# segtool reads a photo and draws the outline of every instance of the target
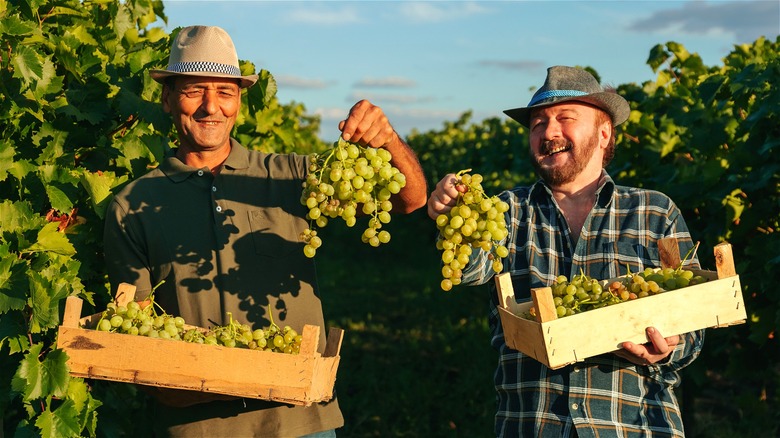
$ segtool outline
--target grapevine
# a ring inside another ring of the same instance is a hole
[[[120,306],[115,303],[109,303],[95,326],[95,330],[164,339],[180,340],[187,342],[221,346],[295,354],[299,353],[302,340],[302,336],[289,326],[281,328],[275,324],[271,315],[271,323],[267,329],[253,329],[247,324],[241,324],[233,319],[232,314],[228,312],[229,322],[225,325],[204,329],[187,325],[182,317],[168,314],[154,300],[154,289],[147,302],[143,304],[133,301],[124,306]]]
[[[329,220],[341,217],[349,228],[355,225],[359,214],[371,215],[367,225],[360,238],[363,242],[375,247],[390,242],[390,233],[381,227],[390,222],[392,206],[391,196],[399,193],[406,183],[405,176],[396,168],[390,164],[393,155],[386,149],[366,147],[339,139],[330,150],[322,154],[312,154],[307,178],[304,184],[300,202],[308,208],[307,218],[310,222],[309,228],[305,230],[300,237],[305,244],[303,250],[305,255],[310,258],[314,257],[318,248],[322,245],[322,240],[315,227],[324,228]]]
[[[493,272],[500,273],[503,268],[502,259],[508,255],[508,248],[500,243],[508,234],[504,214],[510,206],[496,196],[487,196],[481,185],[483,178],[480,174],[470,174],[471,168],[457,172],[455,187],[459,194],[455,206],[448,212],[437,217],[436,222],[439,234],[436,244],[438,249],[442,252],[441,259],[443,264],[441,269],[442,279],[440,286],[442,290],[449,291],[453,286],[461,283],[462,271],[468,264],[473,251],[478,250],[487,251]]]

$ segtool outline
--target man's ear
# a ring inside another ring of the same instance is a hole
[[[163,85],[161,97],[161,101],[164,112],[169,113],[170,113],[170,110],[169,99],[171,91],[171,87],[168,83],[167,80]]]
[[[605,150],[608,146],[611,138],[613,134],[613,129],[611,120],[606,120],[599,124],[598,136],[599,138],[599,145]]]

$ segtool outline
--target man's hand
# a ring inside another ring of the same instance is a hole
[[[450,211],[457,201],[459,194],[455,187],[458,180],[455,174],[448,174],[438,182],[435,188],[428,199],[427,204],[428,215],[434,220],[441,214],[445,214]]]
[[[347,119],[340,122],[338,126],[342,133],[342,138],[347,141],[376,148],[383,147],[387,148],[395,143],[400,141],[400,139],[381,108],[366,100],[361,100],[354,105],[350,110]]]
[[[661,361],[668,357],[674,350],[681,338],[677,335],[672,337],[664,338],[660,332],[652,327],[648,327],[646,332],[650,342],[643,344],[636,344],[632,342],[626,342],[622,343],[623,350],[618,350],[615,354],[637,365],[650,365]]]

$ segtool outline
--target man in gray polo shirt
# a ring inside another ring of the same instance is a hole
[[[173,117],[180,143],[158,167],[130,184],[114,197],[107,214],[105,229],[105,255],[112,288],[125,281],[137,287],[136,299],[144,298],[164,279],[164,283],[155,290],[155,299],[168,313],[181,316],[190,324],[205,327],[226,324],[228,312],[238,321],[261,329],[268,326],[272,317],[278,324],[302,328],[304,324],[325,325],[313,260],[304,256],[299,236],[308,226],[306,207],[299,203],[309,158],[295,154],[269,154],[248,150],[230,137],[239,110],[241,90],[257,82],[257,75],[241,76],[236,52],[228,33],[217,27],[195,26],[182,29],[173,44],[167,70],[151,70],[152,78],[163,84],[162,107]],[[155,429],[161,434],[179,436],[333,436],[344,421],[336,400],[307,407],[247,399],[237,399],[194,392],[158,390]],[[424,175],[414,154],[395,132],[380,108],[365,100],[354,105],[347,118],[338,125],[344,139],[367,146],[387,148],[393,155],[393,163],[406,177],[406,187],[393,199],[394,213],[408,213],[425,205],[427,192]],[[324,328],[319,345],[325,348]]]

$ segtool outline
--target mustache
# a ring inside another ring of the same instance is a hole
[[[550,155],[553,150],[559,149],[563,147],[570,150],[573,146],[572,142],[566,139],[559,138],[557,139],[549,140],[541,142],[540,152],[544,155]]]

